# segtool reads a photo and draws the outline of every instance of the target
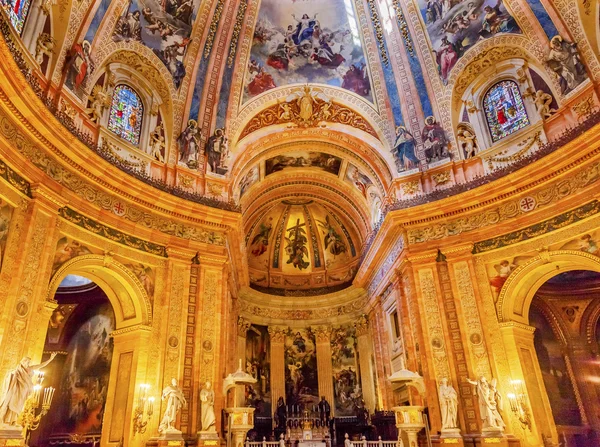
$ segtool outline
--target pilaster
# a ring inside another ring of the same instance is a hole
[[[373,353],[373,346],[369,331],[369,322],[365,314],[358,318],[354,325],[356,329],[357,343],[357,352],[361,375],[361,385],[366,408],[372,413],[376,407],[376,400],[374,384],[374,375],[371,360]]]
[[[332,403],[331,408],[332,417],[335,413],[333,382],[333,376],[331,342],[331,327],[327,326],[320,326],[315,328],[314,328],[316,343],[316,351],[318,378],[318,382],[319,394],[327,399],[328,402]]]
[[[374,342],[374,349],[376,373],[378,388],[376,391],[376,408],[383,409],[387,409],[393,407],[393,395],[390,381],[387,379],[390,374],[390,367],[391,363],[389,355],[388,343],[389,335],[386,328],[382,306],[379,299],[369,315],[369,320],[373,322],[371,329]]]
[[[268,326],[268,332],[270,336],[271,352],[271,383],[272,405],[273,412],[275,411],[277,402],[280,397],[285,398],[285,349],[284,351],[285,333],[287,328],[279,326]]]

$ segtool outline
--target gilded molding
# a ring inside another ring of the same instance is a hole
[[[473,247],[472,253],[476,254],[508,246],[529,239],[534,238],[565,227],[579,221],[596,214],[600,212],[600,203],[597,199],[573,210],[571,210],[562,214],[530,226],[513,232],[475,243]]]
[[[236,51],[239,38],[248,4],[248,0],[241,0],[238,9],[231,39],[227,61],[227,66],[231,68],[235,60]]]
[[[129,326],[124,328],[113,330],[110,334],[111,338],[117,337],[121,335],[130,334],[136,332],[144,333],[152,331],[152,327],[144,324],[136,324],[138,325]]]
[[[375,32],[379,51],[381,56],[382,61],[385,66],[389,65],[389,58],[387,53],[385,44],[383,28],[380,22],[376,4],[375,5],[375,0],[368,0],[367,2],[369,7],[371,18]]]
[[[246,338],[247,331],[248,331],[252,323],[244,318],[240,316],[239,315],[237,322],[238,333],[238,337]]]
[[[32,198],[31,184],[29,182],[19,175],[3,161],[0,159],[0,177],[4,179],[12,186],[20,192],[30,198]]]
[[[396,14],[396,18],[401,35],[405,43],[406,49],[411,57],[416,57],[414,50],[413,44],[408,27],[407,23],[400,4],[400,0],[392,0],[392,6]]]
[[[216,6],[213,15],[209,28],[208,34],[205,43],[203,54],[203,58],[207,59],[211,53],[217,31],[224,7],[224,0],[217,0]]]
[[[312,328],[313,331],[315,335],[316,343],[319,344],[323,343],[328,344],[329,344],[331,340],[332,328],[329,326],[317,326]]]

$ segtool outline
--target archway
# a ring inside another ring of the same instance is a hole
[[[563,291],[562,297],[556,291],[558,278],[575,277],[583,271],[597,278],[600,285],[600,258],[590,253],[572,250],[540,251],[540,254],[515,269],[506,281],[499,295],[497,306],[499,319],[513,383],[523,383],[524,388],[512,394],[519,397],[517,404],[510,406],[522,411],[513,411],[515,418],[519,420],[525,433],[529,432],[541,442],[547,439],[555,443],[566,442],[570,445],[588,445],[597,428],[597,404],[589,393],[588,376],[583,373],[586,361],[591,357],[591,351],[585,347],[586,329],[578,330],[573,327],[575,319],[568,303],[575,300],[574,296],[560,304],[558,300],[565,298],[567,292]],[[574,295],[577,279],[565,290]],[[575,375],[574,370],[580,371],[583,375]],[[584,355],[581,349],[587,349],[588,353]],[[548,300],[557,302],[549,306]],[[588,396],[582,401],[582,395]]]
[[[58,310],[66,310],[61,304],[69,305],[69,301],[77,301],[79,320],[73,323],[69,337],[63,339],[63,367],[54,379],[56,389],[56,404],[61,403],[70,408],[56,408],[55,412],[68,411],[65,418],[58,418],[57,423],[62,425],[64,438],[71,442],[75,439],[83,440],[87,437],[104,446],[128,446],[134,429],[131,415],[147,370],[151,316],[151,303],[143,285],[133,272],[109,255],[97,255],[89,254],[76,257],[64,263],[55,272],[49,285],[47,299],[58,304]],[[71,275],[86,278],[98,289],[93,299],[80,298],[78,301],[58,296],[65,293],[60,286]],[[100,343],[102,348],[93,359],[87,354],[83,362],[96,362],[100,370],[85,368],[77,363],[77,354],[73,352],[79,343]],[[52,333],[52,325],[57,323],[51,319],[46,338],[46,346]],[[64,378],[65,367],[72,369],[73,377]],[[56,441],[62,437],[56,436],[51,445],[62,445]],[[71,401],[59,398],[70,393]]]

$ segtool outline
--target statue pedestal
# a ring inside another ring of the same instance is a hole
[[[508,447],[509,445],[507,437],[504,434],[502,429],[493,427],[482,429],[481,440],[481,445],[483,446]]]
[[[157,439],[159,447],[175,446],[179,446],[183,447],[185,445],[183,437],[181,431],[174,429],[168,429],[162,433]]]
[[[463,447],[464,445],[463,439],[460,433],[460,428],[456,428],[452,429],[442,429],[440,437],[440,445],[450,445]]]
[[[23,434],[23,428],[19,426],[13,426],[1,424],[0,427],[0,447],[9,446],[20,447],[25,445]]]
[[[217,431],[199,431],[198,436],[197,447],[214,447],[220,445],[220,440]]]

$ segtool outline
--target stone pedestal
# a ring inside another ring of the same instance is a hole
[[[481,446],[484,447],[490,446],[497,447],[509,447],[509,442],[506,436],[501,432],[489,430],[482,430],[481,442]]]
[[[19,447],[25,446],[23,434],[23,428],[18,426],[12,426],[2,425],[0,428],[0,447],[8,446]]]
[[[182,432],[176,429],[168,429],[160,435],[157,439],[157,444],[159,447],[176,446],[184,447],[185,443],[182,434]]]
[[[199,431],[198,436],[197,447],[213,447],[219,445],[220,441],[218,433],[215,431]]]
[[[463,439],[460,433],[460,428],[456,428],[452,429],[441,429],[440,444],[443,445],[450,445],[463,447],[464,443]]]

